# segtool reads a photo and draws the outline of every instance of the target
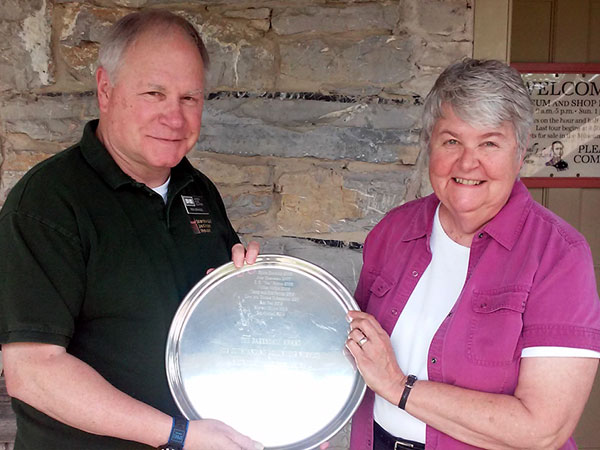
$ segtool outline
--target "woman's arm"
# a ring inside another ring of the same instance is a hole
[[[517,388],[514,395],[490,394],[430,381],[416,381],[406,404],[406,411],[420,420],[460,441],[479,447],[493,449],[522,448],[558,448],[570,437],[579,419],[590,393],[599,361],[591,358],[550,357],[522,358]],[[373,317],[365,313],[350,312],[352,330],[347,345],[354,356],[360,371],[369,387],[382,397],[394,404],[398,403],[403,390],[406,377],[399,368],[388,336]],[[357,343],[364,333],[369,339],[361,348]]]

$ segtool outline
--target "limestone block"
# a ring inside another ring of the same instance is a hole
[[[70,4],[65,6],[60,25],[59,53],[66,66],[69,73],[77,80],[86,81],[91,85],[93,81],[99,47],[100,42],[110,26],[129,11],[124,9],[114,8],[110,9],[97,7],[86,4],[80,5]]]
[[[251,187],[233,187],[229,185],[218,185],[229,218],[234,228],[238,234],[264,235],[274,228],[274,197],[272,188],[266,189],[258,189]]]
[[[273,200],[273,193],[270,191],[265,191],[261,192],[252,192],[248,193],[244,192],[237,194],[224,195],[223,199],[228,215],[232,220],[265,214],[270,208]]]
[[[264,33],[254,27],[247,27],[247,21],[226,18],[221,15],[203,15],[188,13],[181,14],[196,25],[200,32],[207,48],[211,60],[210,67],[206,74],[207,84],[207,90],[220,90],[227,89],[259,91],[270,89],[274,86],[276,73],[275,58],[276,51],[275,44],[264,36]]]
[[[0,103],[0,120],[4,124],[4,128],[7,134],[26,134],[30,139],[45,141],[56,142],[68,145],[79,140],[81,136],[85,122],[97,116],[96,97],[91,93],[84,94],[29,96],[16,97],[7,102]]]
[[[287,35],[310,32],[337,33],[351,31],[374,30],[383,29],[392,30],[399,18],[397,2],[389,4],[382,4],[372,3],[357,5],[319,6],[313,6],[279,9],[273,9],[272,28],[278,35]]]
[[[266,40],[259,44],[250,44],[243,40],[236,43],[227,44],[208,37],[206,44],[211,60],[210,68],[207,73],[207,90],[213,91],[227,89],[243,91],[262,91],[269,90],[274,87],[276,78],[275,51],[273,44]]]
[[[352,293],[356,286],[362,265],[362,249],[355,246],[350,246],[343,242],[335,243],[325,241],[321,243],[315,240],[289,237],[256,237],[252,237],[261,244],[261,253],[267,253],[282,254],[297,257],[313,263],[326,270],[334,276]],[[341,446],[346,442],[349,431],[348,425],[331,441],[333,448],[349,448]],[[328,244],[340,244],[334,246]]]
[[[9,90],[20,91],[26,91],[50,85],[54,82],[53,67],[51,60],[50,41],[51,32],[50,25],[50,12],[45,0],[28,2],[24,4],[10,1],[6,4],[2,2],[0,13],[0,92]]]
[[[158,3],[156,2],[150,2],[147,0],[94,0],[93,4],[100,6],[109,8],[112,7],[118,7],[139,8],[145,6],[150,3]],[[89,0],[53,0],[56,4],[65,3],[90,3]],[[159,3],[170,3],[167,1],[162,1]]]
[[[254,186],[270,186],[272,183],[272,168],[266,165],[256,165],[245,163],[243,164],[238,161],[227,162],[204,156],[199,156],[194,153],[189,157],[192,164],[211,179],[217,186],[226,185],[241,185],[246,184]]]
[[[360,212],[359,217],[331,225],[334,232],[346,232],[363,230],[365,234],[381,220],[385,214],[395,207],[401,205],[406,201],[407,187],[412,171],[402,167],[392,165],[387,172],[380,169],[373,171],[350,171],[344,174],[343,188],[353,191],[355,195],[355,203]]]
[[[299,235],[313,233],[329,233],[340,222],[350,219],[358,219],[362,213],[356,205],[357,192],[344,188],[342,176],[333,170],[317,167],[313,167],[302,172],[294,173],[285,173],[276,181],[276,188],[280,195],[281,200],[280,209],[277,215],[277,224],[282,234],[287,235]]]
[[[271,8],[246,8],[248,9],[234,10],[230,10],[224,11],[223,15],[226,17],[237,18],[241,18],[255,20],[260,20],[269,19],[271,12]]]
[[[39,152],[35,151],[25,151],[23,152],[8,152],[2,168],[3,171],[14,172],[25,172],[35,165],[53,155],[52,153]]]
[[[270,8],[246,8],[248,9],[234,10],[226,10],[221,13],[224,17],[239,19],[247,19],[246,23],[250,26],[262,31],[265,32],[269,30],[271,26],[270,18],[271,10]]]
[[[342,93],[346,87],[368,86],[372,88],[399,84],[411,77],[412,65],[409,60],[414,50],[412,40],[396,36],[381,35],[355,40],[346,37],[342,39],[314,39],[280,43],[281,66],[277,89],[284,91],[297,91],[300,85],[302,90],[315,91],[335,90]]]
[[[472,40],[472,13],[473,9],[470,1],[460,0],[449,0],[445,1],[433,0],[420,0],[415,3],[417,7],[417,14],[418,22],[422,29],[427,33],[450,37],[457,40],[462,39],[468,39]]]
[[[467,56],[472,56],[473,47],[472,42],[438,42],[430,41],[418,58],[419,65],[433,67],[444,68],[453,62],[457,61]]]
[[[436,67],[431,70],[427,70],[427,68],[423,68],[423,70],[413,78],[407,82],[403,84],[404,88],[416,94],[420,97],[420,102],[422,103],[434,84],[444,67]]]
[[[42,141],[36,140],[23,133],[10,133],[3,136],[4,142],[4,147],[8,153],[9,151],[20,152],[25,152],[32,151],[41,153],[52,154],[56,153],[64,149],[64,145],[59,142]]]
[[[21,0],[3,0],[0,4],[0,21],[22,21],[36,11],[40,10],[45,2],[45,0],[29,0],[25,1]]]
[[[23,176],[26,172],[20,172],[8,171],[2,170],[0,180],[0,204],[4,204],[5,201],[10,191]]]
[[[329,441],[330,444],[328,448],[330,450],[346,450],[350,448],[350,442],[351,420]],[[350,291],[353,295],[354,291],[354,287]],[[362,266],[362,261],[363,260],[359,261],[360,266]],[[352,268],[354,270],[356,266]],[[344,261],[344,265],[346,264]]]
[[[242,98],[220,97],[206,102],[203,120],[203,128],[196,149],[200,151],[209,151],[226,154],[295,157],[313,157],[334,160],[354,160],[374,162],[396,162],[405,152],[405,147],[413,147],[418,140],[414,130],[420,111],[420,107],[393,103],[388,104],[339,102],[333,101],[328,102],[307,100],[284,100],[272,98]]]

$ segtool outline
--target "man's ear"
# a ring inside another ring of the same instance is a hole
[[[109,102],[111,94],[112,87],[107,70],[102,67],[98,67],[96,71],[97,95],[99,108],[101,112],[106,112]]]

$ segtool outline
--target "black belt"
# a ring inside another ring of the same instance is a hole
[[[399,450],[404,449],[421,450],[425,450],[425,445],[422,443],[401,438],[393,436],[375,422],[374,423],[374,450]]]

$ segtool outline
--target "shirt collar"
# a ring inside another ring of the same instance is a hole
[[[418,239],[427,236],[429,241],[431,235],[435,213],[435,211],[439,203],[439,199],[433,194],[431,194],[424,198],[420,208],[403,234],[401,239],[404,241],[408,241]]]
[[[502,209],[483,227],[481,231],[485,232],[507,249],[512,249],[520,235],[533,200],[524,184],[518,179],[514,185],[508,200]],[[439,203],[439,199],[433,193],[423,199],[422,205],[420,209],[404,232],[401,238],[404,242],[425,237],[429,240],[432,232],[435,210]]]
[[[96,136],[96,131],[99,121],[96,119],[87,123],[84,129],[80,145],[83,156],[93,169],[115,190],[124,185],[143,186],[143,184],[136,181],[128,175],[119,167],[105,147]],[[196,173],[193,167],[185,157],[181,162],[171,170],[171,182],[174,188],[178,188],[184,186],[192,180]]]
[[[533,199],[522,181],[517,180],[514,185],[508,200],[504,206],[493,219],[485,225],[482,230],[488,234],[508,250],[512,249],[521,234],[525,222],[532,205]]]

